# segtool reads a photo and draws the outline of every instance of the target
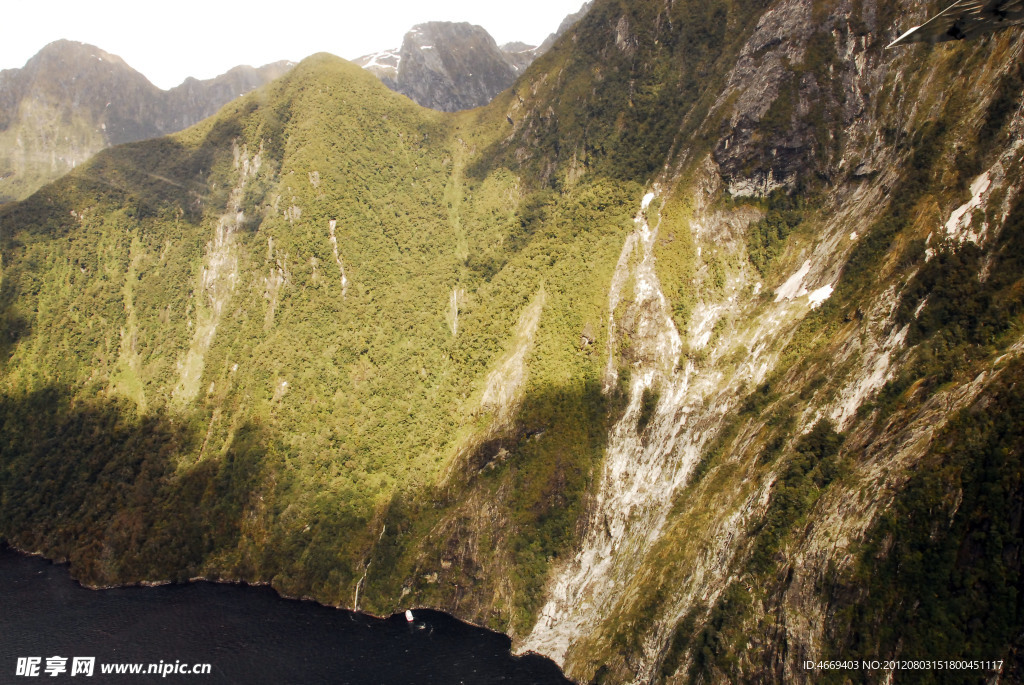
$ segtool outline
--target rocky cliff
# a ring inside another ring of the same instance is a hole
[[[401,48],[387,50],[357,58],[356,63],[373,73],[388,87],[409,97],[420,105],[443,111],[457,111],[486,105],[500,92],[511,86],[514,81],[535,59],[549,50],[556,40],[578,22],[591,9],[589,1],[576,13],[566,17],[557,29],[538,47],[519,42],[512,42],[498,47],[484,28],[466,23],[433,22],[416,26],[406,35]]]
[[[978,659],[989,663],[947,676],[954,681],[1021,681],[1024,417],[1024,196],[1023,34],[1007,30],[976,41],[884,51],[885,45],[936,7],[917,1],[902,9],[875,0],[602,1],[487,107],[451,115],[419,108],[355,66],[325,55],[312,57],[259,95],[240,98],[215,117],[172,137],[112,148],[28,200],[0,210],[0,421],[0,535],[19,547],[70,560],[76,576],[95,585],[202,576],[267,582],[284,592],[381,613],[430,605],[511,633],[518,647],[551,655],[580,683],[893,682],[927,675],[859,666],[839,672],[808,670],[806,661]]]
[[[517,71],[484,28],[467,23],[429,22],[416,26],[407,33],[399,50],[389,50],[359,58],[356,62],[379,77],[386,85],[425,107],[450,112],[473,108],[487,103],[498,93],[512,84]]]
[[[191,78],[170,91],[161,91],[120,59],[93,46],[69,41],[58,41],[44,48],[22,68],[0,71],[0,201],[23,198],[47,182],[70,170],[107,146],[158,136],[183,129],[215,113],[223,104],[285,73],[292,64],[281,62],[258,68],[238,67],[218,77],[203,81]]]

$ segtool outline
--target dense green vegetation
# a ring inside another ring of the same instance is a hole
[[[174,462],[181,453],[195,448],[200,439],[195,426],[159,413],[139,417],[130,402],[118,400],[80,404],[53,388],[22,395],[4,397],[0,403],[4,439],[0,452],[4,467],[0,477],[3,504],[1,524],[5,531],[25,531],[16,542],[56,558],[69,558],[78,576],[90,580],[117,578],[131,583],[161,576],[183,581],[198,574],[206,561],[239,545],[245,512],[253,512],[258,497],[274,495],[264,489],[263,474],[282,458],[280,441],[255,424],[242,425],[231,448],[219,459],[206,461],[188,473],[175,473]],[[49,521],[50,529],[36,527],[39,520]]]
[[[803,212],[798,206],[798,200],[783,192],[777,191],[768,197],[766,215],[750,228],[747,237],[748,259],[762,277],[767,277],[771,272],[771,268],[786,246],[789,236],[803,221]]]
[[[451,135],[475,115],[451,116],[420,109],[354,66],[318,55],[272,86],[229,105],[218,117],[173,137],[110,149],[63,180],[1,213],[4,416],[3,536],[15,544],[72,559],[76,575],[93,584],[210,575],[272,581],[282,591],[348,604],[361,584],[361,607],[391,612],[404,586],[421,604],[454,602],[480,576],[508,576],[507,598],[485,618],[497,627],[529,628],[549,566],[570,544],[612,414],[595,379],[600,362],[594,349],[562,344],[588,330],[600,336],[606,282],[635,208],[640,185],[589,179],[567,193],[523,193],[521,178],[502,168],[479,180],[463,174],[467,145],[480,145],[492,132],[480,125],[466,138]],[[528,380],[509,401],[523,404],[513,424],[496,424],[498,410],[479,405],[488,376],[509,353],[517,320],[539,290],[545,291],[542,324],[527,345]],[[476,569],[463,558],[439,579],[417,569],[450,564],[451,549],[408,544],[450,526],[473,493],[487,493],[495,505],[494,548],[474,549]],[[46,404],[35,425],[26,419]]]
[[[686,648],[692,649],[694,654],[689,675],[692,680],[700,674],[709,678],[715,671],[733,679],[740,678],[739,664],[748,638],[748,611],[752,603],[771,591],[778,580],[780,551],[784,541],[798,532],[806,516],[822,493],[844,470],[842,462],[836,459],[844,439],[828,423],[821,421],[797,441],[790,456],[778,465],[779,475],[772,487],[770,499],[764,516],[747,534],[751,540],[751,552],[746,562],[743,576],[726,589],[712,608],[709,620],[697,634],[693,645],[688,641],[693,625],[685,620],[678,626],[664,664],[663,675],[674,673],[673,663],[677,668],[679,655]]]
[[[1019,380],[1024,368],[1017,362],[1003,370],[1004,377],[992,394],[956,415],[936,438],[934,451],[919,465],[893,505],[880,517],[860,550],[855,574],[832,589],[834,621],[827,628],[833,652],[849,659],[926,658],[1005,660],[1002,677],[1014,681],[1021,675],[1019,626],[1024,619],[1020,549],[1023,542],[1019,516],[1024,494],[1021,490],[1024,390]],[[979,673],[927,671],[905,674],[907,682],[961,683],[982,681]],[[844,682],[868,682],[867,673],[847,673]]]
[[[0,210],[0,538],[71,562],[78,578],[98,584],[210,576],[269,582],[282,591],[383,614],[414,604],[439,606],[522,638],[543,606],[551,571],[573,556],[594,505],[609,434],[631,400],[639,402],[634,448],[645,449],[669,431],[658,405],[699,420],[653,460],[686,464],[658,538],[632,560],[636,569],[569,657],[577,675],[607,682],[631,681],[648,665],[660,680],[770,680],[783,675],[794,556],[838,498],[865,489],[866,445],[893,438],[935,394],[998,371],[999,385],[938,433],[916,472],[878,475],[896,500],[851,547],[852,577],[818,557],[801,560],[822,578],[800,601],[821,601],[831,619],[824,646],[838,657],[894,655],[1004,656],[1024,623],[1019,613],[1019,365],[995,362],[1021,335],[1024,201],[1003,187],[972,220],[995,227],[982,245],[944,243],[937,231],[1018,132],[1020,66],[994,68],[1002,53],[953,48],[896,73],[877,65],[879,88],[861,103],[878,139],[851,141],[857,127],[841,131],[856,69],[841,53],[871,32],[815,1],[798,61],[783,60],[769,87],[779,95],[757,121],[728,118],[743,92],[724,92],[740,50],[769,3],[605,1],[492,106],[452,116],[420,109],[352,65],[322,54],[200,125],[169,138],[114,148],[23,202]],[[616,344],[608,344],[609,284],[643,196],[657,178],[659,194],[649,208],[657,276],[684,348],[637,398],[627,394],[644,367],[635,278],[622,284]],[[843,422],[836,410],[888,335],[907,326],[906,346],[891,351],[891,380]],[[771,288],[813,256],[818,284],[836,284],[832,297],[812,311],[804,298],[775,303]],[[760,179],[779,163],[800,166],[792,186],[761,198],[729,198],[724,170]],[[992,85],[989,101],[971,101],[967,79],[978,72]],[[901,167],[889,173],[857,165],[869,152]],[[742,150],[729,159],[723,141],[740,131]],[[707,324],[711,340],[693,344],[692,327]],[[610,356],[619,381],[603,391]],[[743,56],[751,68],[776,45]],[[877,205],[850,208],[849,198],[875,198]],[[1019,185],[1019,161],[1002,170]],[[721,583],[692,589],[695,575]]]

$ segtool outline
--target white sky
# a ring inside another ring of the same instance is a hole
[[[260,65],[284,59],[298,61],[321,50],[349,59],[380,50],[399,47],[405,33],[415,24],[427,21],[466,21],[483,26],[501,44],[517,40],[536,45],[557,28],[562,19],[580,8],[584,0],[519,0],[513,3],[490,0],[387,0],[383,2],[343,0],[235,0],[178,0],[170,2],[148,2],[144,0],[7,0],[0,25],[0,69],[19,68],[45,45],[61,38],[92,44],[119,57],[164,90],[180,83],[188,76],[211,78],[241,64]]]

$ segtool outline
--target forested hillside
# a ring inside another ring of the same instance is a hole
[[[282,592],[378,613],[429,605],[512,634],[517,646],[552,656],[579,682],[882,682],[884,671],[807,672],[806,659],[1001,659],[1003,682],[1021,681],[1021,421],[1024,183],[1023,35],[1015,29],[956,44],[882,48],[939,6],[936,2],[881,3],[874,0],[596,1],[590,13],[489,106],[453,115],[420,108],[345,61],[321,54],[179,135],[111,148],[21,203],[0,210],[0,536],[19,548],[70,561],[73,575],[94,586],[203,577],[270,583]],[[893,673],[895,681],[977,682],[995,672]]]

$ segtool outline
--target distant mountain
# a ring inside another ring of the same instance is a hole
[[[355,63],[375,74],[389,88],[406,95],[421,105],[444,111],[456,111],[486,105],[499,93],[512,85],[514,81],[534,60],[547,51],[562,34],[576,24],[590,9],[592,2],[586,2],[578,12],[566,17],[557,30],[538,47],[521,42],[513,42],[498,46],[488,32],[482,27],[466,23],[432,22],[415,26],[405,37],[401,48],[385,50],[358,58]]]
[[[499,47],[506,60],[518,74],[525,70],[539,55],[537,46],[533,46],[522,42],[510,42]]]
[[[136,141],[179,131],[215,113],[223,104],[289,71],[291,62],[279,62],[258,68],[241,66],[213,79],[201,80],[190,78],[172,90],[162,91],[118,57],[96,47],[62,39],[47,45],[21,68],[0,71],[0,202],[24,198],[46,183],[62,175],[103,148],[120,143]]]
[[[399,67],[401,60],[401,48],[397,49],[390,49],[358,58],[355,62],[360,66],[372,73],[393,91],[398,89],[397,82]]]
[[[443,111],[458,111],[484,105],[513,82],[517,73],[488,32],[481,27],[467,23],[429,22],[416,26],[406,34],[400,51],[388,50],[359,58],[356,62],[376,75],[390,88],[407,96],[423,106]]]
[[[519,42],[504,44],[501,48],[507,59],[519,73],[524,71],[531,63],[549,50],[561,36],[578,23],[590,10],[593,4],[593,0],[588,0],[578,11],[565,17],[555,32],[551,33],[539,46],[532,46]]]

